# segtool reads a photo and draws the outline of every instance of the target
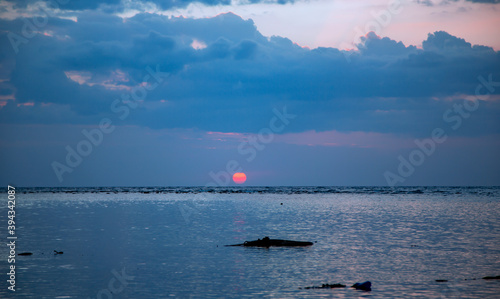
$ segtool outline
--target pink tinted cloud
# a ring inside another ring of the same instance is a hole
[[[242,140],[246,140],[247,136],[245,134],[236,132],[221,132],[209,131],[207,132],[206,133],[206,139],[220,141],[224,141],[222,142],[228,141],[232,141],[241,142]]]
[[[34,106],[34,102],[27,102],[25,103],[19,103],[18,102],[17,107],[26,106]]]
[[[112,71],[109,77],[101,78],[103,77],[95,77],[91,72],[85,71],[64,71],[67,78],[81,85],[86,85],[90,86],[99,85],[109,90],[123,90],[130,91],[133,87],[123,84],[130,81],[127,74],[117,68],[116,70]],[[144,86],[148,83],[143,82],[138,85]]]
[[[208,135],[223,136],[240,137],[244,136],[243,135],[243,133],[231,132],[224,132],[208,131],[207,133]]]

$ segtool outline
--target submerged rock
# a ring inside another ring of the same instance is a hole
[[[287,240],[275,239],[271,239],[267,236],[262,239],[263,240],[259,239],[254,241],[246,241],[241,244],[227,245],[224,246],[234,246],[257,247],[269,247],[273,246],[280,247],[291,247],[306,246],[310,246],[314,244],[312,242],[298,241]]]
[[[352,287],[359,290],[367,291],[371,291],[371,282],[369,281],[365,281],[367,282],[359,283],[355,283]]]

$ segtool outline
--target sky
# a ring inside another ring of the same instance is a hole
[[[333,1],[319,0],[176,0],[49,0],[0,0],[0,184],[19,186],[235,186],[231,178],[235,172],[244,172],[248,179],[242,186],[299,186],[314,185],[333,186],[500,185],[500,0]]]

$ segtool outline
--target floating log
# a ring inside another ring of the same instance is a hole
[[[488,276],[481,278],[487,280],[500,279],[500,275],[498,276]]]
[[[322,286],[318,286],[304,287],[304,289],[323,289],[340,288],[344,288],[347,286],[342,284],[337,283],[335,284],[322,284]],[[300,287],[299,289],[301,289]]]
[[[224,245],[227,246],[234,246],[257,247],[269,247],[273,246],[280,247],[291,247],[310,246],[314,244],[312,242],[300,241],[285,240],[277,239],[271,239],[268,237],[264,237],[263,239],[259,239],[254,241],[245,241],[244,243],[231,245]]]
[[[34,254],[30,252],[24,252],[22,253],[18,253],[19,256],[29,256]]]

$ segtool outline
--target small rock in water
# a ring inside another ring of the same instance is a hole
[[[355,283],[352,287],[359,290],[367,291],[371,291],[371,282],[369,281],[365,281],[367,282],[359,283]]]
[[[30,252],[24,252],[22,253],[18,253],[19,256],[28,256],[34,254]]]

